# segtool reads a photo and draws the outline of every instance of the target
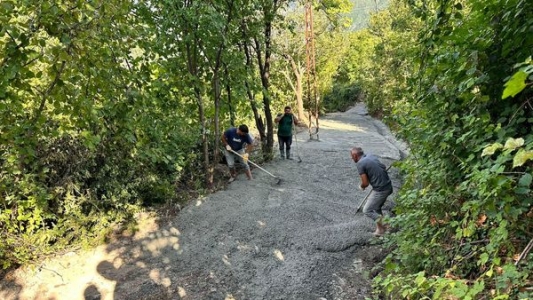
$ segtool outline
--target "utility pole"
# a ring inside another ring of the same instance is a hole
[[[305,32],[306,54],[306,80],[307,84],[306,97],[308,106],[309,120],[309,129],[310,141],[314,138],[318,141],[319,123],[318,119],[319,115],[319,98],[317,88],[316,63],[315,54],[314,34],[313,29],[313,13],[312,0],[307,0],[305,6]],[[315,124],[313,127],[313,115],[315,119]]]

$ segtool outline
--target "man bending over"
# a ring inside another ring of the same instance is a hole
[[[364,214],[374,220],[376,224],[376,228],[374,235],[379,236],[384,234],[385,228],[382,222],[382,208],[388,196],[392,194],[393,190],[392,184],[387,172],[385,165],[381,163],[376,156],[369,154],[365,154],[362,148],[358,147],[354,147],[351,151],[352,160],[356,163],[361,180],[360,188],[363,190],[370,185],[372,187],[373,191],[363,209]]]
[[[231,177],[229,181],[230,182],[234,181],[237,175],[235,168],[235,158],[244,166],[246,175],[249,180],[251,180],[252,176],[248,162],[248,157],[253,147],[253,140],[249,133],[248,127],[245,125],[241,125],[237,128],[233,127],[225,131],[221,139],[226,149],[224,153],[230,172]],[[244,144],[247,144],[246,148],[244,148]]]

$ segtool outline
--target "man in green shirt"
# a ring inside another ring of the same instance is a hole
[[[283,160],[286,156],[287,159],[291,159],[290,149],[291,149],[293,130],[293,126],[296,126],[298,124],[298,120],[295,115],[292,114],[290,106],[286,106],[283,114],[278,114],[274,121],[278,124],[278,129],[277,133],[280,152],[280,156]]]

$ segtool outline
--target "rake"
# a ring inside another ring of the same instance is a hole
[[[268,171],[263,168],[252,161],[248,159],[247,161],[256,167],[269,175],[277,180],[276,184],[278,185],[281,184],[282,180],[280,177],[274,175]],[[231,152],[237,155],[243,159],[245,159],[239,153],[233,150],[228,150]]]
[[[296,132],[294,135],[295,141],[295,149],[296,155],[298,159],[298,163],[301,163],[302,161],[302,160],[299,154],[299,149],[297,145],[298,145],[297,136]]]

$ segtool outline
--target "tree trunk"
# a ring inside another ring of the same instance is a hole
[[[204,173],[206,185],[210,188],[213,186],[213,170],[210,165],[209,154],[209,140],[207,134],[208,130],[207,130],[205,113],[204,102],[201,89],[196,85],[194,88],[194,94],[197,102],[198,110],[198,116],[201,129],[202,150],[203,154],[203,163]],[[188,71],[194,78],[198,78],[198,65],[197,63],[199,51],[197,42],[193,41],[193,42],[186,45],[187,65]]]
[[[264,149],[264,144],[267,139],[263,120],[259,112],[256,104],[254,100],[254,95],[248,81],[245,81],[245,86],[247,95],[253,112],[256,125],[257,129],[258,129],[263,149]],[[243,48],[246,58],[246,66],[247,70],[253,70],[253,65],[252,58],[250,54],[250,51],[246,42],[245,41]]]
[[[215,130],[214,131],[214,150],[213,148],[214,155],[212,165],[210,168],[210,176],[211,174],[210,182],[213,182],[214,168],[219,161],[219,149],[221,132],[220,129],[220,108],[221,96],[220,79],[218,76],[218,70],[213,81],[213,87],[215,95],[215,107],[214,126]]]
[[[257,106],[254,100],[254,96],[250,87],[249,86],[248,82],[245,82],[245,86],[248,97],[254,116],[255,122],[259,132],[261,141],[266,141],[266,135],[265,130],[264,123],[261,116],[258,111]]]
[[[233,109],[232,102],[232,98],[231,87],[229,79],[229,72],[226,65],[224,65],[224,70],[225,76],[228,80],[225,85],[225,86],[227,97],[228,108],[230,116],[230,125],[235,128],[235,110]]]
[[[271,22],[266,22],[264,30],[265,44],[264,62],[261,52],[259,41],[255,38],[255,47],[261,79],[264,110],[267,128],[266,143],[263,143],[263,154],[265,160],[270,160],[273,156],[273,123],[270,106],[271,98],[270,100],[269,89],[270,83],[269,78],[270,74],[271,52]]]
[[[214,158],[212,167],[212,171],[210,172],[211,178],[211,182],[213,182],[214,166],[218,163],[220,139],[221,134],[220,129],[220,109],[221,97],[220,76],[219,76],[222,65],[223,67],[222,58],[222,54],[225,48],[226,48],[225,39],[223,39],[218,46],[215,59],[215,63],[212,68],[213,74],[213,88],[215,104],[215,116],[214,125],[215,129],[214,154]],[[229,1],[227,9],[227,18],[222,32],[222,36],[227,36],[230,24],[233,18],[234,9],[234,1]],[[227,75],[227,69],[223,69],[225,70]]]
[[[194,88],[196,98],[198,107],[199,119],[201,126],[202,145],[203,159],[203,163],[205,174],[206,185],[210,188],[213,186],[213,171],[210,165],[209,154],[209,142],[207,134],[207,129],[206,122],[204,105],[202,96],[199,88]]]

